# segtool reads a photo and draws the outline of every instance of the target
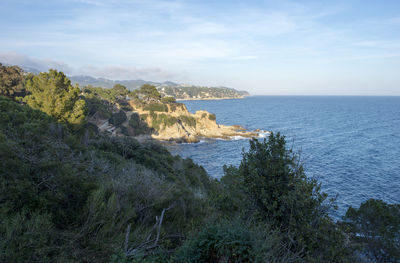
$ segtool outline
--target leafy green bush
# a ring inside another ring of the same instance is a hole
[[[279,231],[286,245],[292,253],[303,253],[302,257],[308,262],[346,262],[350,253],[344,246],[345,238],[344,233],[337,228],[327,213],[331,204],[325,202],[326,194],[320,192],[320,186],[315,180],[307,178],[296,154],[286,147],[285,138],[278,133],[277,135],[272,133],[268,139],[261,142],[255,139],[250,141],[250,148],[248,152],[243,153],[243,158],[239,168],[225,167],[226,177],[221,179],[224,187],[216,196],[216,206],[231,215],[238,213],[245,217],[249,217],[256,222],[263,222],[269,224],[273,230]]]
[[[162,103],[167,103],[169,104],[177,102],[175,101],[177,100],[173,97],[163,97],[161,100]]]
[[[160,103],[150,103],[152,104],[148,104],[143,107],[143,110],[157,112],[168,112],[168,106],[164,104]]]
[[[127,117],[124,111],[122,110],[119,111],[119,112],[112,114],[111,118],[109,119],[109,123],[113,125],[118,127],[122,125],[127,119]]]
[[[195,127],[196,125],[196,120],[195,118],[191,116],[182,115],[177,118],[187,125],[191,127]]]
[[[0,62],[0,94],[1,96],[5,96],[11,98],[25,96],[25,89],[24,85],[25,79],[22,69],[16,66],[3,66]]]
[[[170,104],[170,106],[171,112],[175,112],[177,108],[181,108],[182,110],[186,108],[185,104],[181,103],[172,103],[174,104]]]
[[[157,130],[160,130],[162,124],[165,129],[165,127],[169,127],[177,123],[178,119],[175,117],[164,114],[154,114],[154,117],[152,117],[152,127]]]
[[[107,119],[111,118],[112,114],[111,111],[111,107],[102,101],[99,97],[89,96],[85,96],[85,101],[86,103],[88,116],[94,116],[96,113],[98,117],[103,119]]]
[[[207,226],[198,233],[194,235],[186,241],[177,254],[176,262],[251,262],[252,242],[251,232],[243,226],[235,222],[224,221],[224,222]]]
[[[360,244],[362,248],[362,252],[370,257],[373,261],[380,262],[400,262],[400,204],[387,204],[381,200],[369,199],[360,205],[359,209],[355,209],[351,207],[348,209],[344,218],[346,226],[352,238],[356,244]]]

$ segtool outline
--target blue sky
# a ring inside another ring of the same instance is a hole
[[[182,1],[136,0],[64,0],[42,1],[0,0],[0,62],[43,69],[56,68],[72,75],[84,74],[115,79],[141,79],[157,81],[168,80],[199,85],[224,86],[248,90],[253,94],[280,95],[400,95],[400,1],[234,1]]]

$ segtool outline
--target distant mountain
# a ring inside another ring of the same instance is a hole
[[[148,84],[156,86],[160,93],[166,96],[171,96],[177,99],[186,100],[209,99],[227,99],[242,98],[251,95],[246,91],[239,91],[232,88],[224,87],[210,87],[198,86],[187,84],[179,84],[171,81],[159,82],[147,81],[139,79],[137,80],[112,80],[104,78],[97,78],[85,75],[79,75],[75,76],[68,76],[73,84],[78,84],[81,88],[88,85],[96,87],[111,88],[116,84],[124,85],[127,89],[132,90],[138,89],[144,84]],[[37,74],[41,72],[40,70],[29,67],[21,67],[25,72]]]
[[[137,89],[144,84],[150,84],[155,86],[159,86],[163,85],[172,86],[179,85],[175,83],[168,81],[161,83],[149,81],[141,80],[113,80],[102,78],[93,78],[95,77],[80,75],[82,76],[71,76],[69,77],[71,80],[73,84],[77,83],[82,87],[89,85],[106,88],[112,88],[115,84],[119,84],[123,85],[128,88],[126,89],[132,90]]]
[[[144,84],[150,84],[156,86],[160,93],[161,93],[165,96],[171,96],[177,99],[223,99],[242,98],[251,95],[246,91],[239,91],[231,88],[223,87],[207,87],[184,84],[179,84],[169,81],[161,82],[163,83],[141,80],[111,80],[103,78],[96,78],[88,76],[71,76],[70,78],[73,84],[78,83],[82,87],[89,85],[96,86],[94,87],[112,88],[116,84],[124,85],[127,89],[132,90],[138,89]]]

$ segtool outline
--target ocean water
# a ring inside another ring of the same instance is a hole
[[[322,189],[331,196],[338,194],[337,204],[340,209],[331,215],[337,218],[343,215],[349,206],[358,207],[360,203],[370,198],[378,198],[390,203],[400,203],[400,97],[365,97],[297,96],[254,96],[239,100],[201,101],[184,101],[190,111],[205,110],[216,114],[218,123],[228,125],[239,124],[249,130],[259,129],[281,133],[286,136],[288,146],[300,153],[307,176],[317,178],[322,184]],[[208,139],[196,144],[166,145],[172,153],[191,158],[206,169],[211,176],[219,178],[223,175],[222,164],[239,166],[242,156],[242,151],[248,149],[248,139],[241,139],[229,141]]]

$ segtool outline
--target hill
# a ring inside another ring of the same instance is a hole
[[[162,82],[157,82],[141,80],[113,80],[102,78],[93,78],[95,77],[80,75],[82,76],[71,76],[70,78],[73,84],[77,83],[81,88],[90,85],[95,87],[112,88],[115,84],[120,84],[126,87],[130,91],[138,89],[145,84],[154,85],[163,96],[170,96],[179,100],[202,99],[233,99],[242,98],[251,95],[246,91],[239,91],[232,88],[224,87],[209,87],[175,83],[170,81]]]

